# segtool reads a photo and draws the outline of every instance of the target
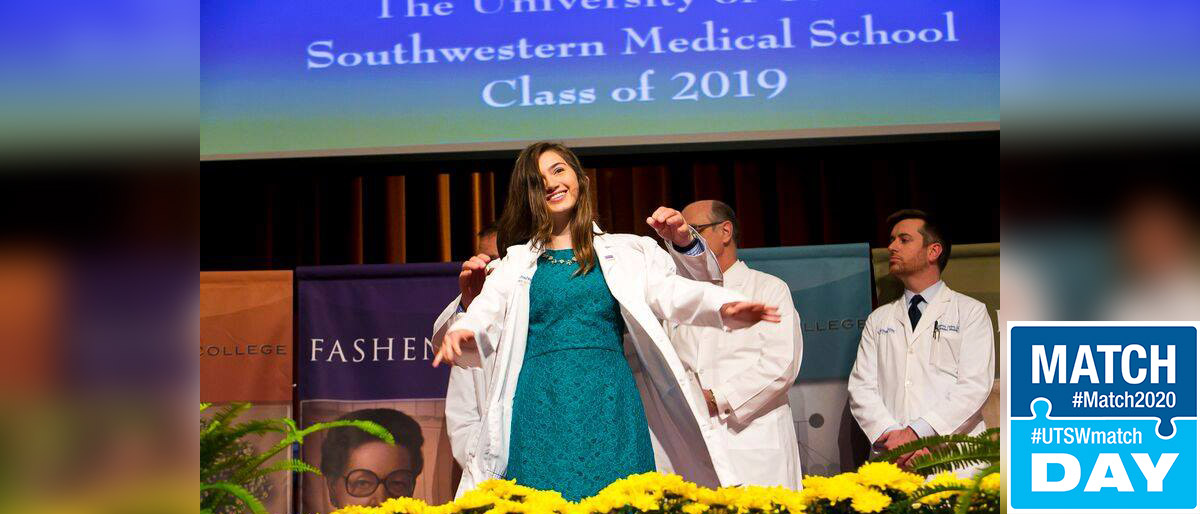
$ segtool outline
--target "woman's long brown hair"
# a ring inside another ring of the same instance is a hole
[[[508,246],[532,242],[537,246],[544,246],[551,240],[552,222],[546,201],[545,183],[538,165],[539,157],[547,151],[555,151],[576,174],[578,184],[577,199],[569,224],[574,254],[580,266],[577,275],[587,274],[596,264],[595,252],[593,244],[593,224],[596,218],[596,210],[592,199],[590,182],[584,172],[576,155],[563,144],[550,142],[539,142],[527,146],[519,155],[514,165],[505,206],[498,222],[498,246],[501,256],[505,255]]]

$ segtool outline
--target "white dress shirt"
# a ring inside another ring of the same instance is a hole
[[[922,300],[917,306],[919,311],[923,315],[929,303],[929,298],[935,298],[944,286],[944,281],[939,280],[920,292],[914,292],[905,288],[904,297],[906,309],[911,306],[913,298],[918,294],[922,296]],[[924,418],[918,418],[908,425],[920,437],[926,437],[938,434]],[[889,427],[888,431],[904,428],[899,424]]]

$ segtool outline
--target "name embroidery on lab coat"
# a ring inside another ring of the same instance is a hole
[[[944,324],[939,322],[936,323],[936,327],[939,331],[943,331],[958,332],[959,330],[958,325],[952,325]]]
[[[887,327],[883,328],[879,328],[877,334],[880,335],[887,334],[896,332],[895,331],[895,329],[891,327]]]

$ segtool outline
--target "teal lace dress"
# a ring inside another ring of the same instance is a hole
[[[548,250],[539,260],[530,287],[530,308],[526,351],[514,398],[507,477],[529,487],[560,491],[570,502],[591,496],[612,482],[632,474],[655,470],[655,463],[644,409],[630,368],[622,351],[624,325],[617,302],[612,296],[598,266],[584,276],[574,276],[579,264],[561,262],[572,257],[572,249]]]

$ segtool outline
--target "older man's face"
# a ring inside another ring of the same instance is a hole
[[[684,218],[688,224],[694,227],[698,227],[709,224],[712,216],[710,207],[700,203],[687,206],[682,212]],[[717,224],[703,229],[699,229],[700,235],[704,238],[706,246],[711,249],[715,253],[720,253],[724,247],[724,233],[722,224]]]

